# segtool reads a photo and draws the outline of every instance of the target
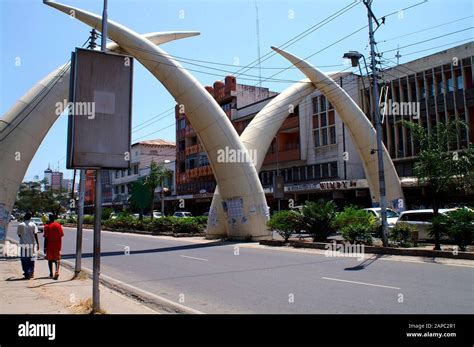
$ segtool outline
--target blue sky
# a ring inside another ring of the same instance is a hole
[[[176,30],[198,30],[202,35],[162,45],[163,49],[175,56],[218,63],[247,65],[256,59],[257,53],[255,0],[212,1],[128,0],[109,0],[109,19],[119,22],[140,33]],[[89,35],[89,27],[43,4],[41,0],[0,0],[0,114],[6,112],[16,100],[47,74],[68,60],[75,47],[82,45]],[[474,26],[473,0],[430,0],[425,3],[387,18],[386,24],[376,32],[379,52],[407,45]],[[260,24],[260,43],[262,56],[268,53],[271,45],[278,46],[354,1],[345,0],[257,0]],[[305,58],[367,24],[366,8],[360,3],[352,9],[287,48],[291,52]],[[134,74],[133,125],[137,126],[156,115],[174,107],[174,100],[160,83],[141,64],[136,64]],[[65,169],[67,119],[63,115],[51,129],[30,165],[24,180],[29,180],[38,174],[42,179],[44,170],[50,162],[53,167],[64,171],[67,178],[73,174]],[[310,62],[326,71],[344,70],[342,55],[349,50],[357,50],[368,55],[368,33],[366,29],[311,57]],[[400,62],[409,61],[474,38],[474,29],[462,32],[402,49]],[[174,112],[170,111],[161,119],[133,132],[132,141],[156,138],[175,140]],[[374,0],[373,9],[377,17],[417,4],[422,0]],[[226,73],[199,66],[183,64],[188,68],[205,72],[191,72],[204,86],[224,77]],[[262,77],[269,76],[288,66],[284,59],[276,54],[262,63]],[[99,14],[102,10],[102,0],[60,0],[65,3]],[[246,71],[248,80],[237,77],[238,82],[253,85],[258,84],[258,69]],[[292,68],[279,74],[276,79],[299,80],[303,76]],[[291,82],[263,82],[263,86],[282,92]],[[208,67],[236,72],[238,67],[197,63]],[[401,36],[462,18],[458,22],[406,36]],[[403,56],[402,55],[446,44],[438,49]],[[392,58],[396,52],[388,52],[383,57]],[[15,66],[16,57],[21,58],[21,66]]]

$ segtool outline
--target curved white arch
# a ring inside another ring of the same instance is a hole
[[[70,64],[66,63],[49,74],[35,85],[14,104],[3,116],[0,122],[0,205],[4,211],[11,212],[19,188],[30,163],[41,143],[51,127],[60,115],[56,110],[56,104],[68,99]],[[161,44],[178,39],[199,35],[199,32],[157,32],[142,35],[155,44]],[[107,49],[120,53],[121,49],[115,42],[107,45]],[[4,239],[6,233],[0,233],[0,240]]]
[[[286,89],[273,99],[261,109],[244,130],[240,137],[242,142],[248,150],[254,150],[256,154],[255,167],[258,173],[263,163],[265,156],[272,141],[285,120],[291,112],[290,105],[298,105],[305,97],[309,95],[316,89],[309,79],[304,79]],[[221,221],[226,217],[222,205],[222,200],[219,191],[219,186],[216,187],[210,209],[206,237],[211,238],[226,237],[226,231]]]
[[[251,162],[218,162],[218,151],[226,146],[239,153],[244,153],[246,149],[225,113],[210,94],[200,85],[198,81],[167,53],[133,31],[113,21],[108,21],[108,36],[127,52],[138,60],[157,78],[174,97],[178,103],[184,106],[186,115],[194,129],[208,155],[209,161],[216,179],[219,183],[221,195],[226,203],[234,205],[228,214],[228,233],[231,238],[242,239],[250,236],[254,239],[267,238],[270,234],[266,227],[266,222],[270,216],[263,189],[254,166]],[[43,1],[48,5],[53,7],[69,15],[72,13],[75,18],[100,31],[101,27],[101,17],[74,7],[47,1]]]
[[[335,82],[324,73],[315,67],[295,56],[278,48],[273,47],[271,48],[281,55],[302,71],[312,82],[327,98],[335,108],[339,116],[348,129],[354,144],[357,150],[363,165],[371,194],[372,201],[380,201],[380,196],[378,174],[377,156],[370,153],[375,146],[376,130],[363,112],[350,96]],[[392,161],[384,145],[383,148],[383,157],[385,169],[386,197],[388,202],[393,201],[403,200],[404,196],[399,178]]]

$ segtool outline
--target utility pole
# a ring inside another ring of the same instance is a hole
[[[93,312],[97,312],[100,311],[100,294],[99,289],[100,267],[101,237],[101,227],[102,205],[102,199],[101,170],[100,168],[96,170],[95,189],[95,199],[94,222],[93,252]],[[107,0],[104,1],[102,20],[101,52],[106,52],[107,32]]]
[[[378,166],[379,182],[380,202],[382,226],[382,238],[384,247],[388,246],[387,227],[386,195],[385,175],[384,170],[383,153],[382,132],[382,128],[380,118],[379,106],[378,102],[379,98],[378,85],[378,77],[376,63],[375,43],[372,19],[374,19],[377,24],[377,29],[380,25],[379,22],[373,13],[371,7],[373,0],[364,0],[363,2],[368,11],[369,36],[371,52],[371,65],[373,85],[374,107],[374,119],[376,124],[377,146],[377,154]]]

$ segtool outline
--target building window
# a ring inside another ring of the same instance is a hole
[[[331,177],[338,177],[338,167],[337,162],[331,162],[330,165],[330,173]]]
[[[121,189],[121,193],[124,194],[125,192],[125,185],[121,185],[120,187]]]
[[[320,164],[316,164],[315,166],[314,164],[314,175],[315,179],[317,179],[321,178],[321,166]]]
[[[329,176],[329,167],[327,163],[323,163],[325,164],[321,164],[322,172],[322,178],[328,178]]]
[[[322,95],[319,97],[320,103],[320,111],[326,111],[326,99],[324,95]]]
[[[158,151],[156,150],[150,150],[149,155],[158,155]]]
[[[180,119],[178,125],[178,129],[181,130],[185,129],[186,125],[186,119],[184,118],[182,119]]]
[[[115,178],[118,179],[119,177],[119,172],[117,169],[115,172]]]
[[[134,169],[134,174],[138,174],[139,172],[139,166],[138,165],[134,165],[133,171]]]
[[[323,112],[319,115],[313,118],[314,124],[313,123],[314,133],[314,137],[315,147],[320,147],[329,145],[336,144],[336,137],[335,118],[335,114],[333,110],[327,112]]]
[[[451,76],[447,81],[447,91],[450,92],[454,91],[453,79]]]
[[[132,173],[132,172],[130,167],[127,171],[127,175],[131,175]]]
[[[463,90],[463,80],[462,75],[458,75],[456,78],[457,82],[457,89],[459,90]]]
[[[312,98],[312,102],[313,114],[318,114],[319,112],[318,102],[318,98],[317,97],[313,97],[315,98]]]

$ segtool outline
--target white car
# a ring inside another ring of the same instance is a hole
[[[433,218],[433,209],[421,209],[419,210],[410,210],[402,212],[399,217],[397,223],[406,223],[415,226],[418,232],[418,240],[431,240],[429,233],[432,224],[431,222]],[[452,211],[456,211],[456,208],[449,209],[438,209],[439,214],[445,214]]]
[[[399,217],[399,214],[395,211],[389,208],[386,209],[387,213],[387,224],[389,228],[393,227],[396,223]],[[379,221],[381,218],[381,210],[380,206],[375,208],[367,208],[363,209],[374,215]]]
[[[41,218],[36,217],[32,217],[31,220],[31,222],[35,223],[39,230],[39,232],[43,232],[44,228],[43,222],[42,222]]]
[[[190,212],[182,211],[178,211],[173,214],[174,217],[183,218],[187,218],[192,217],[192,214]]]

